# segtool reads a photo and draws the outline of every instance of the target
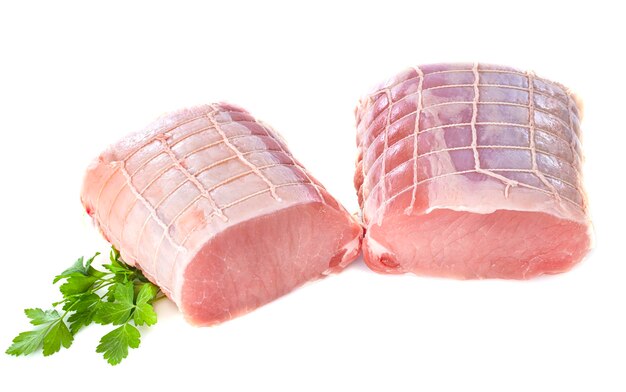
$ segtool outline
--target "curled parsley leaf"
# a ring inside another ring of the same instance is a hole
[[[102,337],[96,350],[112,365],[120,363],[128,354],[129,348],[138,348],[140,343],[140,332],[135,326],[151,326],[157,322],[157,316],[152,304],[157,300],[164,297],[163,293],[142,274],[140,270],[129,266],[121,259],[119,251],[112,246],[109,256],[109,263],[103,265],[105,272],[91,266],[98,253],[86,260],[82,256],[70,267],[54,278],[53,283],[63,282],[59,288],[63,299],[52,304],[52,308],[48,310],[37,308],[25,310],[25,314],[36,328],[30,331],[20,333],[5,352],[10,355],[27,355],[42,349],[44,357],[55,353],[63,347],[69,349],[77,332],[84,327],[94,323],[119,326]]]

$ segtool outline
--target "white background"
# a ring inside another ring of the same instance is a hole
[[[41,354],[17,358],[0,355],[0,390],[12,385],[47,388],[76,383],[81,389],[184,390],[446,390],[517,391],[565,390],[626,391],[626,280],[624,189],[625,104],[624,53],[624,12],[598,1],[558,3],[525,1],[484,3],[468,0],[455,5],[433,0],[345,4],[318,2],[284,4],[220,2],[139,3],[107,1],[98,6],[80,2],[2,2],[0,6],[0,129],[2,252],[0,347],[4,351],[14,336],[28,327],[23,308],[48,305],[59,297],[50,279],[81,255],[108,248],[86,218],[78,198],[83,171],[90,160],[117,138],[143,127],[160,114],[186,106],[224,100],[241,105],[283,133],[294,153],[351,212],[358,208],[352,182],[355,155],[353,110],[360,95],[377,83],[409,65],[445,61],[476,61],[501,63],[535,71],[572,87],[585,101],[584,135],[585,177],[596,234],[596,248],[583,263],[567,274],[528,281],[458,281],[408,276],[382,276],[367,270],[360,258],[343,273],[306,286],[250,314],[217,327],[197,329],[186,324],[171,302],[158,304],[159,323],[143,335],[142,344],[118,367],[110,367],[95,351],[98,340],[109,328],[93,326],[78,334],[72,348],[45,359]]]

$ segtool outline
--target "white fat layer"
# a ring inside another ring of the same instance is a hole
[[[368,249],[376,258],[380,258],[383,254],[392,254],[392,252],[386,247],[380,243],[373,239],[374,238],[368,235],[367,238],[367,245]]]
[[[447,209],[456,211],[489,214],[499,210],[538,212],[550,214],[559,218],[588,225],[590,224],[586,201],[580,206],[564,199],[558,199],[553,196],[539,191],[518,186],[505,187],[498,181],[493,180],[477,183],[463,176],[449,176],[444,179],[433,181],[421,190],[427,193],[429,207],[422,211],[415,210],[410,212],[422,214],[431,212],[438,209]],[[363,209],[366,222],[370,225],[378,220],[381,213],[383,221],[390,212],[405,211],[408,206],[410,194],[412,187],[405,189],[380,205],[380,200],[376,198],[370,198],[365,201]]]
[[[553,203],[544,203],[544,208],[530,209],[526,206],[521,206],[517,207],[511,204],[507,204],[491,203],[493,204],[474,205],[470,206],[464,205],[435,205],[431,206],[422,213],[425,215],[437,210],[445,209],[460,212],[467,212],[479,214],[490,214],[500,210],[505,210],[525,212],[541,212],[553,215],[559,217],[559,218],[590,225],[588,217],[582,214],[565,210],[559,206],[555,207]]]
[[[355,254],[358,250],[360,242],[359,237],[356,237],[347,243],[340,249],[338,253],[345,251],[341,261],[338,265],[339,267],[343,268],[354,258]],[[324,275],[328,275],[332,273],[333,268],[330,268],[321,273]]]

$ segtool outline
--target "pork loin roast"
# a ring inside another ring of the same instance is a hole
[[[355,180],[366,230],[363,246],[365,262],[375,271],[387,273],[413,272],[417,274],[461,278],[509,278],[520,279],[566,271],[583,258],[590,248],[590,225],[585,194],[581,180],[580,103],[568,89],[557,83],[508,67],[477,64],[436,64],[408,69],[382,84],[372,93],[362,99],[356,110],[358,158]]]
[[[358,256],[362,230],[359,224],[291,154],[278,134],[244,110],[228,104],[213,104],[180,111],[163,116],[143,131],[127,137],[108,148],[88,169],[82,192],[82,202],[103,234],[120,252],[125,262],[138,267],[174,301],[191,324],[208,325],[224,321],[254,309],[313,279],[343,268]]]

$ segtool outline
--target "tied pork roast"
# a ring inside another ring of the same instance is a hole
[[[228,104],[214,104],[178,111],[162,117],[143,131],[125,138],[110,147],[88,168],[81,196],[84,206],[106,238],[118,249],[126,262],[139,268],[174,301],[191,324],[208,325],[224,321],[254,309],[309,281],[342,269],[358,256],[362,231],[360,225],[292,155],[277,133],[242,109]]]
[[[580,132],[581,104],[569,90],[560,84],[508,67],[477,64],[439,64],[412,68],[399,74],[362,99],[356,111],[358,158],[355,181],[366,230],[363,246],[365,262],[375,271],[386,273],[411,273],[458,278],[504,278],[523,279],[566,271],[583,258],[589,250],[591,237],[585,192],[582,185]]]

